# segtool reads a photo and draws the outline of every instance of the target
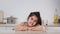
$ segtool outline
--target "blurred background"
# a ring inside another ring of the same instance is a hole
[[[57,26],[57,25],[54,25],[54,24],[58,24],[58,26],[60,26],[59,23],[60,23],[60,0],[0,0],[0,22],[1,24],[0,24],[0,29],[4,30],[3,29],[9,29],[9,27],[14,27],[15,24],[18,24],[24,21],[26,21],[29,14],[30,14],[30,12],[39,11],[41,16],[41,15],[42,21],[48,21],[48,23],[47,24],[51,26],[52,25],[52,26]],[[7,27],[7,26],[9,26]],[[2,28],[4,28],[2,29]],[[60,27],[59,27],[60,28]]]

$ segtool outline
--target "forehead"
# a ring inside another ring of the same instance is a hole
[[[31,18],[36,19],[38,19],[37,16],[33,15],[32,17],[31,15]]]

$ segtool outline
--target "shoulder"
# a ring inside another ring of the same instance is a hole
[[[27,28],[25,25],[26,22],[21,22],[21,23],[15,26],[15,30],[26,30]]]

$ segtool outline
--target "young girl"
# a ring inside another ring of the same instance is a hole
[[[41,20],[40,13],[38,12],[31,12],[27,19],[27,22],[23,22],[20,24],[15,26],[15,30],[18,31],[42,31],[43,29],[42,23]]]

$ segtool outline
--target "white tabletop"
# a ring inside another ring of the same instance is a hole
[[[11,31],[7,30],[2,31],[1,29],[0,34],[60,34],[60,31],[57,30],[53,31],[41,32],[43,31],[15,31],[9,30]]]

